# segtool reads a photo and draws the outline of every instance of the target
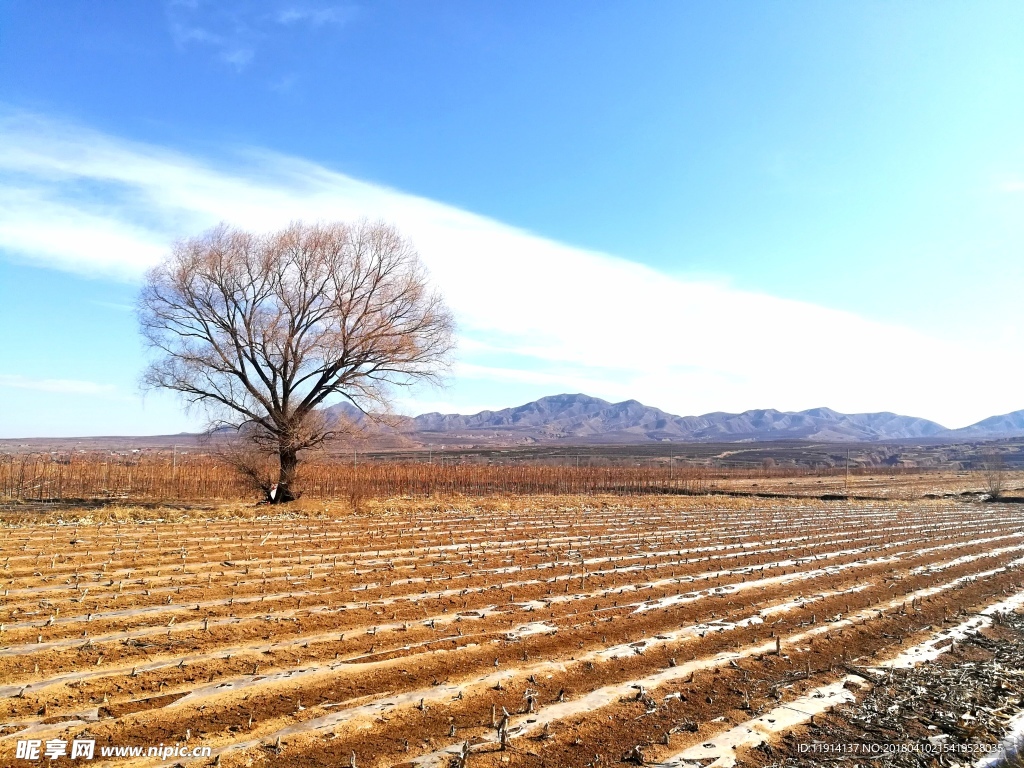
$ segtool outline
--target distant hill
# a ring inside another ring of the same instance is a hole
[[[782,440],[800,440],[819,443],[913,441],[934,445],[1024,438],[1024,410],[993,416],[961,429],[949,429],[929,420],[886,412],[845,414],[824,407],[791,413],[766,408],[734,413],[717,412],[696,416],[677,416],[633,400],[614,403],[582,394],[563,394],[543,398],[515,407],[469,415],[429,413],[414,417],[392,417],[380,424],[345,402],[325,409],[327,415],[363,426],[363,450],[419,449],[429,445],[455,447],[508,447],[530,445],[622,445],[666,441],[684,443],[765,443]],[[176,435],[0,439],[0,451],[25,452],[60,448],[82,450],[141,450],[177,446],[184,451],[200,449],[205,443],[199,434],[183,433]]]
[[[718,412],[695,416],[677,416],[633,400],[613,403],[583,394],[563,394],[543,398],[520,406],[470,415],[430,413],[403,420],[396,429],[414,441],[428,442],[431,437],[456,436],[489,442],[534,442],[571,441],[579,443],[617,443],[659,441],[688,442],[747,442],[786,439],[825,441],[877,441],[969,436],[965,430],[949,430],[933,421],[886,412],[846,415],[824,407],[795,412],[784,412],[772,409],[749,410],[739,414]],[[1024,411],[1002,417],[995,417],[968,428],[982,430],[988,436],[1024,435]],[[359,420],[361,415],[349,405],[333,406],[337,413]]]
[[[1015,437],[1024,435],[1024,410],[1019,410],[1007,414],[992,416],[967,427],[948,431],[942,435],[959,438],[993,439],[1000,438]]]
[[[666,437],[680,437],[687,431],[679,426],[680,418],[632,400],[613,404],[597,398],[578,394],[545,397],[521,406],[495,411],[486,411],[470,416],[434,413],[418,416],[411,420],[416,431],[429,432],[511,431],[551,438],[576,437],[580,438],[659,439]]]

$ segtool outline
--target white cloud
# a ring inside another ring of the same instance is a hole
[[[120,312],[133,312],[135,308],[132,305],[119,303],[96,300],[90,300],[89,303],[91,304]]]
[[[315,27],[319,27],[328,24],[343,24],[350,20],[354,14],[354,7],[343,5],[321,6],[307,6],[292,6],[281,9],[276,15],[275,19],[279,24],[289,25],[299,23],[307,23]]]
[[[187,50],[199,45],[216,54],[218,58],[240,72],[251,63],[260,47],[281,28],[300,26],[316,29],[328,26],[343,26],[355,15],[355,7],[348,5],[286,4],[267,10],[262,6],[246,2],[219,0],[215,3],[203,3],[191,1],[171,0],[165,4],[167,20],[172,40],[180,50]]]
[[[586,371],[571,366],[553,370],[540,370],[520,369],[503,366],[490,366],[461,362],[456,364],[454,373],[457,378],[489,382],[532,385],[545,387],[550,394],[557,392],[586,393],[602,392],[604,397],[619,400],[632,399],[629,380],[625,377],[609,380],[606,370]],[[506,403],[503,407],[507,407],[513,403]]]
[[[633,262],[558,243],[446,205],[357,180],[301,159],[250,149],[214,163],[158,147],[124,141],[79,127],[27,115],[10,115],[0,123],[0,249],[64,269],[135,279],[177,238],[198,232],[221,220],[256,231],[277,227],[295,219],[350,219],[365,216],[393,221],[413,240],[457,314],[464,339],[459,375],[469,379],[550,385],[551,391],[582,391],[610,399],[629,397],[681,414],[763,407],[794,409],[825,405],[844,411],[890,410],[933,418],[951,427],[1020,407],[1019,370],[1009,357],[999,376],[966,368],[973,360],[998,359],[982,342],[968,350],[913,330],[872,321],[847,312],[733,288],[727,284],[669,276]]]
[[[88,381],[68,379],[58,379],[36,378],[13,374],[0,374],[0,387],[32,390],[53,393],[98,396],[117,396],[117,390],[115,386]]]
[[[248,25],[241,23],[237,17],[233,19],[229,18],[222,26],[222,31],[213,31],[196,20],[200,7],[198,3],[170,2],[167,6],[168,23],[172,39],[179,49],[185,50],[195,45],[204,46],[217,53],[220,59],[240,72],[251,61],[255,54],[254,45],[259,36]]]
[[[222,51],[221,55],[221,59],[225,62],[233,66],[236,70],[240,71],[246,67],[253,59],[255,55],[255,51],[251,48],[242,46],[233,46]]]

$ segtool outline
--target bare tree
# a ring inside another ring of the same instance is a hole
[[[210,415],[210,430],[232,426],[243,440],[277,454],[280,465],[275,501],[292,501],[300,451],[324,444],[338,429],[319,409],[332,397],[346,399],[365,413],[384,410],[393,388],[440,377],[453,347],[454,321],[440,294],[432,290],[415,250],[394,228],[383,223],[363,223],[295,224],[272,234],[256,235],[221,225],[197,237],[177,243],[168,257],[148,273],[137,307],[141,331],[156,357],[143,376],[144,386],[178,391],[190,406],[203,406]]]
[[[987,490],[991,499],[997,499],[1002,495],[1004,488],[1004,464],[1002,456],[998,453],[993,452],[983,455],[982,465]]]

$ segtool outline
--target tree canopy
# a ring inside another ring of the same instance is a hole
[[[293,224],[279,232],[254,234],[221,224],[199,236],[178,242],[165,260],[149,271],[137,305],[142,335],[156,355],[142,377],[145,386],[176,391],[191,405],[207,409],[211,428],[230,426],[254,443],[271,447],[280,458],[277,501],[293,499],[298,452],[324,443],[335,431],[320,409],[332,398],[347,400],[364,412],[384,409],[394,388],[437,379],[445,369],[454,343],[454,320],[441,295],[433,289],[414,247],[393,227],[382,222]]]

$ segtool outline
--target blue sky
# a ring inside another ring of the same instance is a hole
[[[144,360],[130,309],[142,272],[176,240],[223,220],[253,229],[279,226],[294,218],[388,217],[413,239],[460,320],[460,351],[448,388],[419,391],[397,403],[406,412],[504,407],[556,392],[582,391],[612,400],[631,398],[681,414],[761,407],[899,411],[957,426],[1024,406],[1020,295],[1024,280],[1024,6],[1018,3],[372,2],[0,2],[0,324],[8,341],[0,364],[0,436],[154,433],[195,428],[202,420],[162,394],[140,396],[136,382]]]

